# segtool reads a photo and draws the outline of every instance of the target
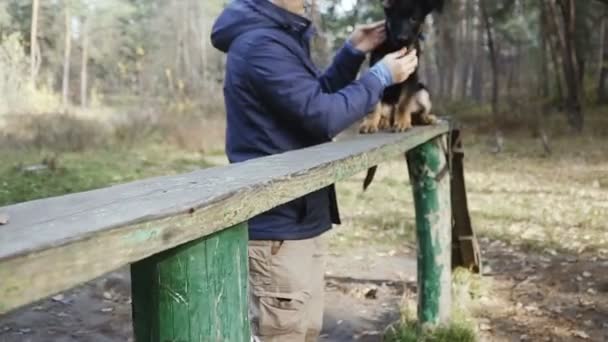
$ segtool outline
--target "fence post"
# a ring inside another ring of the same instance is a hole
[[[447,146],[446,136],[442,136],[417,147],[407,153],[408,165],[415,203],[416,219],[417,254],[418,310],[418,319],[420,327],[449,323],[451,307],[451,228],[450,175],[445,151]]]
[[[250,337],[247,300],[248,276],[247,242],[248,238],[246,224],[241,224],[206,237],[183,245],[135,263],[131,266],[133,319],[135,338],[137,342],[157,342],[178,341],[182,342],[207,341],[249,341]]]

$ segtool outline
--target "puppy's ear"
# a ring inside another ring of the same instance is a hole
[[[394,0],[382,0],[383,7],[388,8],[392,7]]]

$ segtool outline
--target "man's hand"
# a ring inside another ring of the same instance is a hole
[[[381,63],[384,63],[389,70],[392,76],[393,84],[397,84],[403,82],[409,78],[416,69],[418,65],[418,60],[416,50],[407,51],[407,48],[403,48],[403,49],[387,55],[382,59]]]
[[[372,51],[385,41],[386,37],[385,20],[374,23],[365,25],[357,26],[349,39],[352,45],[358,50],[366,54]]]

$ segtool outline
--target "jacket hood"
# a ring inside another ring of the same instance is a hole
[[[265,28],[278,28],[297,33],[301,35],[308,31],[311,26],[311,22],[307,19],[292,13],[275,5],[268,0],[234,0],[224,10],[215,22],[212,29],[211,38],[212,45],[217,49],[223,52],[228,52],[231,45],[240,35],[251,30]]]

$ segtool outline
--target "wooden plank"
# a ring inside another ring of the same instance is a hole
[[[250,340],[247,299],[247,243],[248,239],[246,223],[194,241],[134,263],[131,267],[133,304],[133,318],[136,341],[162,342],[167,341],[246,341]]]
[[[418,305],[418,321],[421,328],[448,323],[451,315],[451,237],[452,221],[450,193],[450,180],[446,155],[443,151],[447,143],[446,137],[442,136],[415,148],[407,153],[408,164],[414,196],[416,216],[417,259]]]
[[[120,267],[247,220],[251,217],[290,200],[354,175],[372,166],[400,155],[406,151],[448,131],[448,125],[442,124],[433,127],[415,128],[405,134],[377,134],[332,143],[218,168],[203,170],[177,176],[154,178],[98,190],[18,204],[0,209],[11,217],[10,223],[0,229],[0,313],[51,295],[102,275]]]
[[[453,241],[452,246],[452,268],[463,267],[475,273],[479,273],[481,269],[481,253],[477,238],[472,226],[469,212],[463,164],[464,152],[460,130],[453,130],[450,135],[451,137],[451,167],[452,171],[451,186],[451,195],[453,222],[452,237]]]

